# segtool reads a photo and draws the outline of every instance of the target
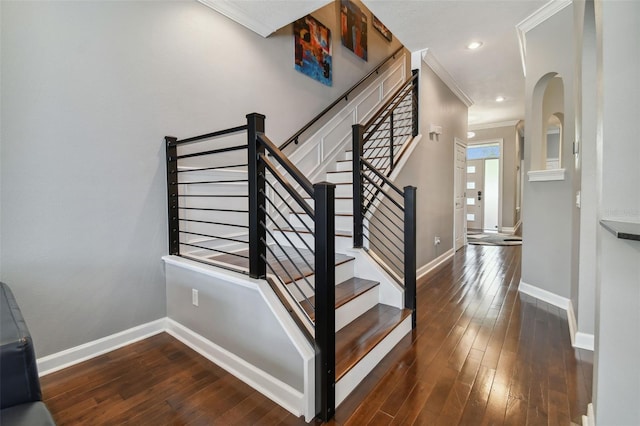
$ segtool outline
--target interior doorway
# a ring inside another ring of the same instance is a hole
[[[498,232],[500,228],[501,216],[502,160],[501,162],[502,146],[501,141],[496,141],[470,145],[467,149],[467,168],[466,173],[467,177],[466,186],[467,228],[469,232]]]

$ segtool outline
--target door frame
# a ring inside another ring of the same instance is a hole
[[[468,244],[467,238],[466,215],[467,210],[466,203],[466,168],[467,162],[466,153],[468,145],[466,140],[454,136],[453,152],[454,150],[454,180],[453,203],[453,244],[454,252]],[[456,164],[457,146],[462,146],[465,151],[465,166],[463,180],[464,189],[463,212],[463,220],[462,220],[464,232],[462,245],[459,247],[456,246],[456,236],[457,232],[456,225],[456,189],[460,183],[457,181]]]
[[[472,143],[468,143],[467,146],[468,147],[480,145],[499,145],[499,177],[498,200],[498,232],[502,232],[503,214],[503,192],[504,170],[504,142],[503,138],[496,138],[492,139],[488,139],[473,141]],[[484,218],[483,220],[483,229],[484,227]]]

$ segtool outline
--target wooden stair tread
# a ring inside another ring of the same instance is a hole
[[[353,277],[335,286],[335,307],[336,309],[351,301],[360,295],[377,286],[380,284],[379,282],[355,277]],[[302,306],[312,320],[315,320],[315,312],[312,306],[307,303],[303,303]],[[313,305],[315,305],[315,296],[312,296],[308,301]]]
[[[407,309],[400,309],[387,305],[379,304],[366,312],[336,333],[336,381],[338,381],[375,347],[379,343],[397,326],[405,319],[411,315],[411,311]]]
[[[280,277],[285,284],[313,275],[313,271],[308,265],[314,266],[314,257],[312,252],[307,249],[300,248],[296,251],[293,247],[283,247],[285,250],[280,249],[277,245],[269,245],[271,251],[267,250],[267,258],[268,262],[271,267],[267,266],[267,273],[274,273]],[[241,257],[228,254],[221,254],[208,257],[209,260],[248,269],[249,265],[248,258]],[[337,266],[347,262],[355,258],[340,253],[336,253],[335,258],[335,265]],[[244,249],[234,253],[239,255],[248,257],[248,249]]]

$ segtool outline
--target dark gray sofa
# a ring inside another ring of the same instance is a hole
[[[4,426],[21,425],[35,426],[44,425],[56,425],[49,411],[43,402],[36,362],[34,347],[29,331],[11,289],[5,284],[0,282],[0,425]]]

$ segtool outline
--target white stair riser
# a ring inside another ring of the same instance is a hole
[[[327,173],[326,178],[327,176],[327,181],[335,183],[340,183],[351,182],[353,179],[353,175],[349,168],[349,171]]]
[[[336,213],[345,213],[352,214],[353,210],[353,203],[352,194],[348,194],[347,198],[335,198],[335,209]],[[314,203],[309,199],[305,199],[312,207]]]
[[[309,276],[295,281],[295,285],[292,283],[287,284],[288,289],[296,300],[299,301],[303,300],[304,296],[309,297],[314,295],[313,287],[315,286],[315,277],[313,274]],[[354,260],[350,260],[335,266],[335,283],[338,284],[351,278],[354,276]]]
[[[335,314],[335,319],[336,331],[338,331],[347,325],[373,307],[379,303],[379,286],[375,286],[352,300],[336,309]]]
[[[353,185],[351,184],[338,184],[337,186],[336,184],[335,195],[337,197],[352,197],[353,195]]]
[[[341,172],[349,172],[351,175],[352,169],[352,162],[350,161],[339,161],[337,162],[336,163],[335,170]]]
[[[309,215],[303,214],[298,214],[298,215],[291,213],[288,219],[291,224],[294,228],[303,228],[305,223],[312,231],[314,229],[314,225],[313,221]],[[350,231],[353,229],[353,217],[351,216],[335,215],[335,229],[339,230],[343,230]]]
[[[353,151],[346,151],[345,154],[345,158],[343,159],[347,160],[351,160],[353,159],[352,152]]]
[[[335,384],[335,398],[337,408],[355,388],[379,363],[398,343],[403,337],[411,332],[411,316],[409,316],[392,331],[348,372]]]

